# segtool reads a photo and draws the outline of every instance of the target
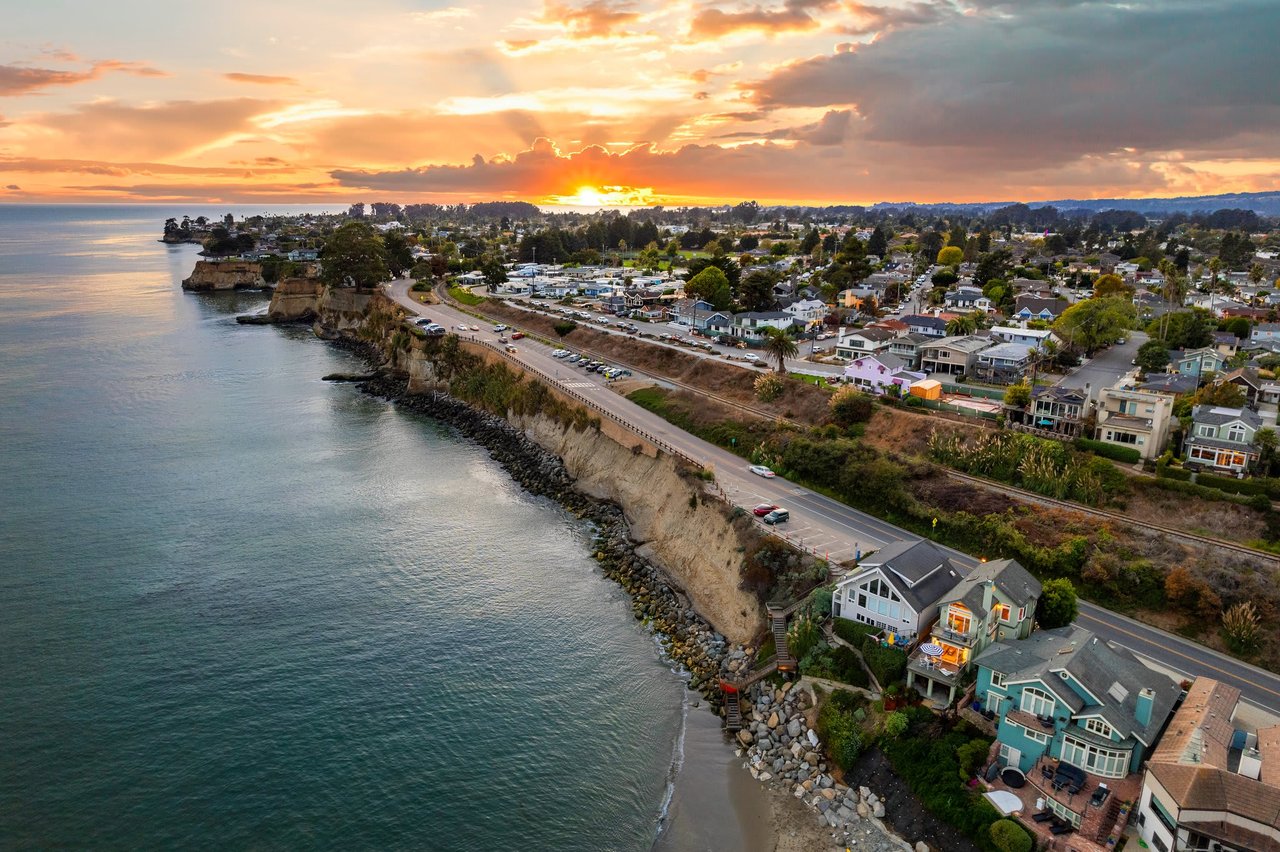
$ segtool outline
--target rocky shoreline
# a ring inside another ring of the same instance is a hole
[[[503,419],[474,408],[441,392],[407,393],[404,378],[379,375],[356,384],[364,392],[446,423],[480,445],[528,492],[549,498],[596,527],[595,555],[604,575],[618,583],[630,596],[633,614],[655,633],[666,657],[689,674],[689,687],[697,691],[718,711],[722,701],[717,678],[725,661],[747,659],[742,648],[734,648],[695,611],[658,567],[639,557],[620,506],[582,494],[576,488],[562,461]],[[371,354],[363,345],[354,346],[362,354]]]
[[[408,393],[404,377],[376,371],[355,385],[363,392],[446,423],[484,448],[527,492],[551,499],[596,527],[595,555],[604,575],[618,583],[629,595],[634,616],[655,633],[665,657],[689,675],[689,688],[700,693],[715,713],[721,713],[720,675],[741,675],[750,669],[753,649],[731,644],[694,610],[661,569],[639,556],[621,507],[579,492],[560,458],[543,448],[509,422],[440,392]],[[929,852],[928,844],[911,845],[894,834],[882,821],[885,803],[865,786],[853,789],[834,779],[806,713],[812,709],[811,694],[794,688],[794,681],[777,688],[765,680],[753,686],[744,700],[744,727],[733,744],[735,757],[744,759],[743,766],[776,797],[795,796],[813,822],[778,826],[780,836],[821,829],[824,842],[829,837],[832,848],[856,848],[878,852]],[[381,362],[376,347],[342,338],[335,342],[375,365]]]

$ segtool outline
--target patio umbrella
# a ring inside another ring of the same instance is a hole
[[[943,648],[936,644],[929,643],[920,646],[921,653],[929,657],[940,657],[943,653]]]

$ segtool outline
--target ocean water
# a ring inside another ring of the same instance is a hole
[[[652,844],[688,709],[683,687],[633,620],[623,593],[593,570],[589,529],[554,505],[524,493],[484,452],[439,425],[319,378],[358,364],[304,330],[237,326],[234,315],[262,308],[265,295],[184,295],[177,286],[196,260],[195,248],[155,242],[165,217],[260,210],[0,206],[0,848],[647,850]]]

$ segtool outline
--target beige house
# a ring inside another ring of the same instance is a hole
[[[1136,449],[1144,460],[1154,460],[1163,452],[1168,443],[1172,421],[1173,396],[1121,384],[1115,387],[1102,389],[1099,394],[1095,440]]]
[[[1197,678],[1150,758],[1138,803],[1138,825],[1141,838],[1149,848],[1163,852],[1186,850],[1193,852],[1275,852],[1280,849],[1280,725],[1251,732],[1235,718],[1240,690],[1207,678]]]
[[[992,346],[993,342],[990,338],[971,335],[947,337],[924,345],[920,350],[921,365],[919,370],[931,374],[938,373],[950,375],[973,375],[978,362],[978,353]]]

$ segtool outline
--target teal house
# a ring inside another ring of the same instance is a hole
[[[1001,763],[1029,774],[1041,759],[1067,764],[1100,779],[1119,779],[1136,772],[1151,752],[1181,693],[1172,679],[1145,666],[1131,652],[1111,644],[1074,625],[1061,628],[1039,631],[1022,640],[995,642],[977,657],[976,700],[998,717],[997,735]]]

